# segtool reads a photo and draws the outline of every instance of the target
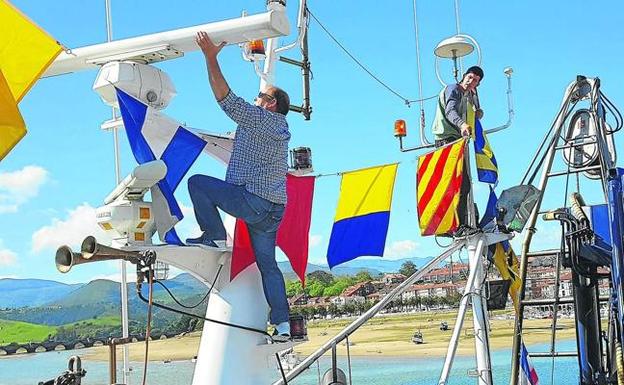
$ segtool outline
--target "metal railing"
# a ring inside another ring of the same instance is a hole
[[[386,307],[391,301],[401,294],[411,285],[416,282],[432,270],[439,264],[464,245],[464,241],[456,241],[442,253],[391,291],[376,304],[346,327],[335,336],[310,355],[286,375],[286,380],[288,381],[296,377],[311,365],[334,346],[354,332],[361,326],[380,311]],[[273,385],[284,385],[283,378],[273,383]]]

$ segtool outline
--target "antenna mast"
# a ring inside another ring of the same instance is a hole
[[[126,339],[129,335],[128,294],[127,291],[127,269],[125,260],[120,260],[121,287],[121,309],[122,331],[122,337]],[[114,151],[115,185],[118,185],[121,181],[120,159],[119,146],[119,131],[120,125],[114,125],[112,128],[113,133]],[[106,23],[107,37],[107,42],[112,42],[112,26],[111,7],[110,0],[105,0]],[[129,384],[129,355],[128,344],[123,344],[123,376],[125,384]],[[111,107],[112,117],[111,121],[115,121],[117,118],[115,107]]]

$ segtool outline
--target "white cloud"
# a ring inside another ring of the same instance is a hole
[[[18,212],[19,206],[23,204],[33,197],[37,196],[42,185],[48,181],[49,177],[48,171],[41,167],[33,165],[29,165],[20,170],[11,172],[0,172],[0,213]]]
[[[2,243],[0,239],[0,267],[5,267],[12,266],[17,264],[17,254],[14,252],[8,249],[4,248],[2,248]]]
[[[319,245],[321,242],[323,238],[320,234],[309,235],[309,248],[313,248]]]
[[[413,252],[421,245],[415,241],[409,240],[403,240],[399,241],[394,241],[391,245],[387,246],[383,256],[396,257],[403,257],[412,256]]]
[[[78,249],[83,239],[87,236],[91,235],[95,236],[99,243],[110,245],[111,238],[97,225],[96,220],[95,209],[88,204],[85,203],[69,211],[66,219],[60,219],[56,218],[52,219],[52,223],[39,229],[32,234],[32,248],[33,252],[38,253],[45,250],[55,250],[62,245],[68,245],[73,248]]]

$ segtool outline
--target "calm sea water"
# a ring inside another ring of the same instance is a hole
[[[352,357],[351,363],[352,383],[356,385],[426,385],[437,384],[443,363],[443,358],[367,357]],[[40,381],[52,379],[66,369],[68,358],[73,355],[81,355],[81,350],[60,352],[52,352],[0,358],[0,385],[35,385]],[[194,365],[190,360],[170,363],[152,362],[148,368],[148,384],[153,385],[182,385],[191,384]],[[554,381],[551,372],[553,361],[549,359],[533,359],[542,385],[555,384],[571,384],[578,383],[578,373],[576,358],[559,358],[554,360]],[[510,350],[499,350],[492,352],[493,375],[495,384],[508,384],[510,373]],[[475,379],[468,376],[468,371],[475,368],[474,357],[459,357],[455,360],[450,384],[454,385],[475,384]],[[108,364],[104,362],[83,362],[83,367],[88,372],[82,383],[86,385],[102,385],[108,382]],[[290,382],[291,385],[317,385],[319,377],[330,367],[330,359],[322,358],[318,366],[314,365],[298,378]],[[132,384],[139,384],[142,377],[142,363],[133,363],[134,368]],[[558,348],[562,350],[575,350],[575,341],[563,341]],[[546,345],[534,345],[528,347],[529,351],[544,351],[548,349]],[[348,374],[347,358],[339,357],[339,366]],[[276,380],[280,376],[276,370]]]

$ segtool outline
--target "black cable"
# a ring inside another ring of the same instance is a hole
[[[616,127],[612,130],[607,130],[607,134],[612,134],[621,130],[624,125],[624,119],[621,113],[613,103],[610,99],[607,98],[605,94],[600,91],[599,95],[605,102],[604,104],[608,110],[612,113],[616,121]]]
[[[284,385],[287,385],[288,383],[284,372],[280,358],[278,353],[276,352],[275,354],[278,364],[282,377],[282,378]]]
[[[266,331],[249,327],[212,319],[204,317],[191,313],[180,310],[155,302],[152,305],[164,310],[172,311],[172,312],[192,317],[221,325],[235,328],[249,331],[261,334],[268,337],[273,341],[272,336]],[[137,290],[137,295],[142,301],[147,303],[148,301],[143,295],[140,290]]]
[[[438,238],[441,236],[437,235],[434,235],[434,240],[437,245],[438,246],[442,248],[447,248],[453,244],[453,240],[451,239],[450,243],[448,245],[444,245],[440,243]]]
[[[220,274],[223,265],[219,265],[219,268],[211,285],[204,297],[196,304],[192,306],[182,304],[173,294],[167,286],[159,280],[155,280],[154,282],[157,283],[165,289],[169,295],[174,301],[177,304],[181,307],[187,309],[195,309],[204,302],[211,292]]]
[[[408,107],[412,102],[400,94],[385,83],[375,75],[354,56],[347,50],[345,46],[338,41],[331,33],[317,18],[308,8],[307,12],[319,25],[325,32],[345,53],[363,70],[381,85],[393,94],[403,100],[403,101]]]
[[[438,95],[434,95],[432,96],[418,99],[410,100],[409,99],[409,103],[414,103],[418,102],[425,101],[438,98],[440,96]]]
[[[151,264],[148,271],[149,292],[148,301],[147,319],[146,323],[145,344],[145,354],[143,372],[142,380],[141,384],[146,385],[147,377],[148,362],[149,350],[149,343],[151,332],[152,311],[153,299],[153,294],[154,270]]]

